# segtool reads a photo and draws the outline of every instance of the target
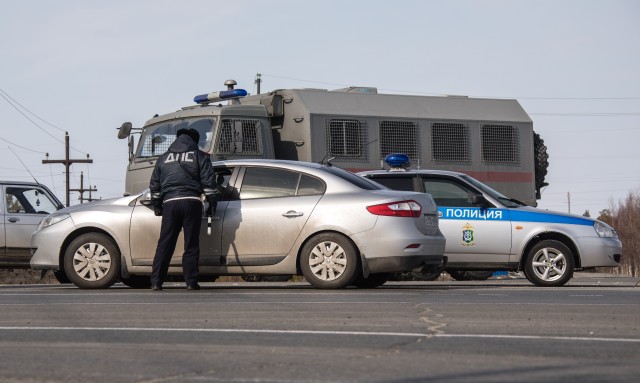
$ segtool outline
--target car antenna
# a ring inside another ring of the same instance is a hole
[[[323,165],[332,166],[331,162],[330,161],[336,158],[334,157],[336,156],[329,156],[331,155],[327,153],[319,163],[319,164]]]
[[[19,161],[23,166],[28,173],[29,173],[36,183],[36,184],[41,185],[39,182],[31,172],[20,158],[11,147],[12,146],[8,146],[8,147],[14,155]]]
[[[331,156],[331,158],[329,153],[327,153],[319,163],[320,164],[325,165],[332,166],[331,162],[330,161],[336,158],[335,156]],[[357,147],[356,149],[359,150],[379,140],[375,139],[371,141]]]

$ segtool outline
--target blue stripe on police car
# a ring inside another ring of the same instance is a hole
[[[589,226],[593,225],[593,221],[581,217],[533,211],[525,211],[514,209],[459,208],[443,207],[438,208],[440,219],[463,220],[498,221],[508,220],[520,222],[540,222],[564,224],[584,225]]]

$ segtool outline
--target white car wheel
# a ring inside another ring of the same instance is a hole
[[[108,288],[119,280],[120,260],[120,253],[113,241],[105,235],[97,233],[88,233],[80,236],[73,241],[66,249],[64,259],[64,264],[65,272],[72,283],[81,288],[89,289]]]
[[[355,279],[358,261],[355,248],[348,239],[338,234],[326,233],[315,236],[310,239],[304,247],[301,254],[300,265],[303,273],[307,281],[317,288],[324,288],[326,289],[346,287]]]
[[[561,286],[565,284],[572,278],[574,269],[574,259],[571,250],[561,242],[553,240],[544,240],[539,243],[530,250],[527,257],[525,265],[525,275],[532,283],[538,286]]]

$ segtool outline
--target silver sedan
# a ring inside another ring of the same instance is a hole
[[[374,287],[386,283],[390,273],[443,267],[445,240],[438,226],[438,210],[430,194],[391,190],[334,166],[290,161],[266,160],[237,160],[213,163],[222,197],[215,215],[210,222],[204,214],[201,234],[200,273],[203,278],[225,275],[263,275],[302,274],[309,283],[318,288],[340,288],[350,285],[361,287]],[[161,217],[156,217],[148,206],[149,192],[141,194],[68,207],[46,217],[33,235],[31,267],[35,269],[63,271],[74,284],[81,288],[107,288],[119,280],[132,287],[148,287],[151,267],[160,230]],[[169,270],[169,275],[182,275],[181,258],[183,251],[181,234]]]

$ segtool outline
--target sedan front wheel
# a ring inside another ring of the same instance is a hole
[[[64,257],[64,265],[65,273],[73,284],[80,288],[87,289],[95,289],[108,288],[119,280],[120,263],[120,252],[112,239],[103,234],[97,233],[86,233],[77,238],[67,247]]]

